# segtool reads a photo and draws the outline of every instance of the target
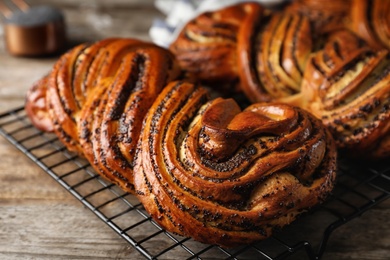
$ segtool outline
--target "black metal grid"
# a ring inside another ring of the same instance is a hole
[[[276,232],[271,238],[255,244],[229,249],[204,244],[166,232],[154,222],[146,212],[135,196],[124,192],[116,186],[108,182],[95,173],[87,161],[69,152],[65,148],[53,134],[40,132],[31,125],[22,107],[0,115],[0,133],[17,148],[31,159],[124,239],[139,251],[145,258],[152,259],[164,258],[197,259],[220,259],[224,258],[235,259],[285,259],[291,256],[312,259],[319,259],[323,254],[330,236],[334,230],[362,214],[382,201],[390,197],[390,166],[385,163],[377,164],[373,167],[355,162],[341,161],[338,172],[338,181],[333,194],[327,202],[301,217],[291,225]]]

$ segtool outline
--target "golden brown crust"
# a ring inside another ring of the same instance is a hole
[[[189,22],[180,33],[175,42],[171,44],[170,49],[175,55],[183,69],[189,72],[196,80],[207,83],[226,90],[233,91],[239,80],[241,71],[238,63],[242,63],[240,55],[251,56],[252,48],[250,45],[251,35],[265,14],[265,10],[259,5],[255,3],[244,3],[239,5],[228,7],[218,11],[205,13],[200,15],[195,19]]]
[[[353,152],[351,156],[363,156],[367,158],[378,158],[390,155],[390,146],[384,140],[388,139],[390,132],[390,54],[385,50],[375,52],[349,31],[339,31],[330,36],[324,49],[314,54],[308,63],[305,73],[302,88],[302,94],[305,98],[300,105],[319,117],[332,133],[339,147]]]
[[[171,53],[152,44],[130,39],[107,39],[91,45],[85,44],[76,47],[61,57],[46,80],[40,83],[47,87],[46,102],[46,108],[56,134],[69,150],[74,151],[86,157],[99,174],[122,187],[126,191],[133,192],[132,180],[133,176],[132,165],[142,121],[144,116],[160,91],[168,82],[176,78],[180,73],[179,67]],[[30,117],[34,120],[35,114]]]
[[[367,53],[372,53],[373,58],[368,64],[364,65],[364,71],[358,75],[361,80],[367,77],[374,78],[376,74],[381,77],[387,73],[389,66],[383,59],[387,54],[379,49],[387,45],[390,33],[390,18],[388,14],[390,10],[390,1],[374,1],[370,2],[365,0],[349,1],[299,0],[294,2],[281,12],[274,12],[268,15],[264,15],[258,20],[248,19],[242,22],[242,26],[230,31],[230,38],[237,39],[237,47],[228,49],[230,57],[237,51],[237,61],[230,70],[239,72],[233,75],[239,79],[240,87],[250,101],[254,102],[274,100],[305,108],[323,120],[338,140],[337,144],[340,148],[348,150],[361,149],[361,155],[365,157],[364,150],[371,141],[370,150],[378,146],[377,153],[372,153],[373,157],[387,154],[388,145],[377,144],[388,135],[388,131],[365,131],[362,135],[330,122],[342,122],[343,126],[352,125],[357,132],[364,128],[376,129],[377,124],[382,129],[386,129],[387,116],[376,117],[367,116],[364,126],[349,117],[340,119],[337,113],[331,113],[334,103],[349,103],[350,108],[354,107],[355,111],[350,113],[359,113],[359,107],[364,107],[368,105],[368,99],[373,105],[376,101],[367,98],[363,91],[358,91],[356,95],[350,95],[354,90],[356,86],[348,85],[342,92],[339,88],[341,83],[334,84],[335,75],[344,73],[353,74],[352,70],[347,66],[353,67],[356,61]],[[207,15],[210,23],[218,21],[212,19],[214,15],[228,10],[233,13],[239,10],[244,10],[245,5],[239,4]],[[379,89],[377,93],[383,93],[380,107],[386,107],[388,90],[385,84],[376,84]],[[170,47],[176,49],[176,54],[180,56],[186,55],[186,48],[181,49],[182,35]],[[310,63],[320,59],[324,67],[317,68]],[[192,64],[196,64],[197,54],[195,48],[191,54]],[[215,61],[211,60],[207,66],[216,66],[220,60]],[[326,91],[341,91],[329,99],[330,94]],[[362,38],[356,37],[353,33],[347,30],[346,25]],[[212,41],[208,47],[209,54],[213,52]],[[364,41],[370,44],[376,48],[371,49]],[[322,76],[318,74],[321,69],[325,70]],[[378,60],[380,65],[376,66],[374,60]],[[257,23],[248,26],[251,21]],[[192,66],[189,62],[183,66]],[[370,72],[375,66],[375,73]],[[214,27],[209,25],[209,31]],[[358,85],[366,85],[354,82]]]
[[[269,22],[262,31],[258,35],[258,40],[256,44],[257,66],[257,73],[263,87],[263,91],[262,95],[267,95],[271,98],[280,98],[293,95],[300,92],[300,85],[305,65],[313,48],[312,37],[313,33],[311,29],[310,22],[305,16],[296,14],[280,13],[274,13]],[[252,92],[257,90],[248,91],[247,87],[243,85],[244,92],[249,96],[258,97]],[[250,100],[255,101],[259,99],[258,98]]]
[[[229,246],[248,243],[269,237],[274,229],[289,224],[302,212],[322,202],[333,189],[336,171],[336,149],[330,134],[318,120],[303,110],[282,104],[254,104],[242,112],[234,100],[218,98],[209,102],[209,92],[205,89],[192,84],[173,80],[179,76],[180,71],[171,53],[152,44],[130,39],[108,39],[91,45],[80,45],[62,56],[49,75],[35,85],[26,107],[30,112],[33,121],[37,116],[34,111],[43,111],[52,124],[53,130],[67,147],[85,157],[99,174],[129,192],[135,192],[151,216],[167,230],[207,243]],[[45,107],[33,103],[37,94],[40,101],[44,101]]]
[[[202,82],[210,83],[214,85],[239,84],[240,88],[252,102],[268,101],[275,97],[279,98],[299,92],[301,79],[305,63],[313,48],[312,39],[313,31],[309,20],[304,15],[284,13],[272,13],[256,3],[241,3],[213,12],[209,12],[202,14],[187,24],[175,41],[171,44],[170,49],[176,56],[184,69],[191,72]]]
[[[243,3],[222,9],[218,11],[204,13],[188,23],[175,41],[171,44],[170,49],[176,56],[184,69],[191,72],[200,81],[217,85],[234,84],[238,83],[246,95],[252,102],[267,101],[275,97],[280,97],[299,92],[299,85],[305,61],[312,50],[312,39],[307,35],[312,35],[310,23],[308,19],[299,14],[293,15],[276,13],[269,18],[269,12],[256,3]]]
[[[135,169],[135,181],[136,193],[146,209],[159,224],[169,231],[186,236],[190,236],[199,241],[228,247],[248,243],[269,237],[274,229],[290,223],[302,212],[323,201],[333,188],[336,171],[336,152],[333,140],[320,121],[301,109],[281,104],[255,104],[242,111],[231,100],[217,99],[208,103],[206,91],[189,83],[179,82],[172,82],[163,91],[151,108],[146,118],[137,151]]]
[[[351,9],[351,18],[348,24],[348,28],[352,30],[358,36],[363,39],[372,47],[376,49],[386,48],[390,50],[390,1],[376,0],[354,0]]]

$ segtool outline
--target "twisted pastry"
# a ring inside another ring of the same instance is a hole
[[[41,93],[46,105],[45,109],[41,107],[37,108],[38,105],[31,96],[27,100],[26,108],[34,112],[29,114],[33,123],[45,130],[36,118],[41,116],[33,111],[39,111],[51,120],[54,132],[70,151],[74,151],[85,157],[100,174],[129,192],[133,192],[133,159],[144,116],[158,94],[165,85],[179,75],[180,70],[171,53],[152,44],[130,39],[107,39],[96,43],[80,45],[63,55],[55,65],[51,73],[37,84],[31,91],[35,93]]]
[[[244,4],[228,7],[218,11],[205,13],[200,15],[195,19],[189,22],[179,35],[175,43],[170,46],[170,50],[174,53],[182,68],[189,72],[197,80],[210,84],[220,86],[220,88],[231,91],[236,87],[237,83],[241,78],[238,63],[249,62],[248,57],[244,61],[241,56],[250,56],[247,46],[249,46],[253,39],[251,33],[254,29],[261,22],[263,17],[267,15],[265,9],[256,3],[244,3]]]
[[[386,48],[390,50],[390,1],[376,0],[354,0],[351,10],[350,19],[351,20],[348,24],[348,28],[352,30],[358,36],[363,39],[372,47],[376,49]]]
[[[390,155],[390,57],[389,51],[383,50],[376,52],[369,48],[359,39],[346,30],[332,34],[323,50],[316,53],[310,59],[306,68],[302,88],[302,94],[304,98],[300,105],[310,111],[319,118],[322,118],[323,123],[329,128],[336,140],[338,147],[355,152],[354,156],[363,156],[377,158],[383,158]]]
[[[227,83],[234,83],[238,85],[252,102],[268,101],[275,97],[284,97],[299,92],[305,63],[313,47],[311,38],[312,30],[309,19],[303,15],[287,13],[276,13],[270,16],[268,12],[260,5],[256,3],[242,3],[213,12],[209,12],[202,14],[186,25],[176,40],[171,44],[170,50],[175,54],[182,68],[195,74],[200,81],[223,85]]]
[[[191,84],[173,80],[180,75],[180,69],[171,53],[152,44],[130,39],[108,39],[92,44],[80,45],[61,57],[50,74],[33,86],[27,98],[26,109],[33,123],[42,130],[54,131],[69,150],[77,152],[88,160],[98,173],[128,192],[135,192],[154,219],[169,231],[194,238],[202,242],[230,246],[246,243],[269,237],[275,227],[281,227],[290,223],[302,212],[322,202],[333,189],[336,171],[336,154],[334,142],[329,133],[314,117],[300,109],[280,104],[255,104],[243,112],[233,100],[217,99],[209,102],[209,91]]]
[[[337,126],[333,122],[340,122],[339,113],[332,113],[333,109],[314,100],[313,95],[319,95],[316,100],[320,100],[327,88],[323,84],[333,84],[336,74],[341,75],[353,74],[351,68],[358,57],[357,54],[363,49],[373,54],[376,50],[370,50],[364,41],[345,30],[329,29],[327,34],[313,26],[313,22],[303,14],[292,13],[296,6],[307,5],[307,9],[301,11],[317,10],[319,1],[299,1],[282,13],[274,13],[257,20],[247,18],[249,22],[258,22],[249,27],[244,22],[239,29],[231,30],[231,34],[236,36],[237,46],[229,50],[235,52],[238,60],[233,66],[232,70],[237,71],[241,88],[251,102],[266,101],[276,101],[298,106],[307,109],[323,120],[325,124],[329,127],[337,140],[338,147],[351,151],[363,149],[360,154],[369,155],[363,152],[366,146],[361,144],[371,141],[376,144],[388,138],[387,124],[388,118],[384,116],[380,127],[381,131],[372,131],[365,128],[377,124],[378,118],[369,116],[358,124],[355,119],[351,119],[351,128],[366,134],[353,134],[353,130]],[[379,74],[377,81],[382,83],[376,85],[379,92],[384,94],[377,109],[386,109],[388,101],[388,88],[384,82],[389,69],[387,62],[382,62],[380,66],[376,67],[375,73],[370,73],[371,65],[360,64],[358,68],[364,68],[364,72],[358,75],[362,84],[355,89],[364,89],[367,81]],[[202,50],[207,38],[200,41],[189,32],[197,30],[200,35],[203,27],[193,28],[198,18],[195,19],[190,27],[184,27],[183,31],[170,48],[177,56],[182,66],[188,66],[180,60],[187,52],[186,47],[181,38],[186,36],[186,42],[191,41],[193,45]],[[346,102],[357,111],[368,103],[363,90],[347,97],[346,91],[337,96],[338,103]],[[313,54],[319,57],[323,54],[324,63],[328,65],[333,72],[329,74],[325,73],[321,76],[311,76],[313,69],[305,68],[311,64]],[[345,1],[325,5],[323,12],[330,14],[338,5],[341,12],[337,16],[345,13]],[[261,7],[253,3],[249,4],[243,3],[228,8],[233,12],[234,7],[238,10],[255,9],[261,10]],[[388,156],[389,145],[381,145],[377,153],[369,154],[373,158]],[[342,83],[346,89],[354,89],[347,80],[339,81],[333,91],[340,91]],[[191,57],[196,60],[197,56],[196,49],[191,49]],[[302,85],[305,76],[305,85],[311,85],[312,91]],[[387,26],[379,17],[376,23],[383,23],[383,29]],[[382,50],[373,56],[379,57],[385,54]],[[214,17],[213,12],[204,14],[208,17]],[[342,120],[345,126],[349,117]],[[215,13],[224,13],[223,9]],[[343,36],[336,40],[340,36],[331,36],[334,34]],[[208,47],[208,52],[212,53],[212,49]],[[214,28],[210,23],[209,28]],[[380,113],[375,110],[374,114]],[[332,102],[330,98],[327,103]],[[374,9],[378,9],[377,4]],[[346,43],[351,40],[351,44]]]
[[[336,171],[336,155],[334,142],[329,133],[318,120],[303,110],[282,104],[255,104],[242,111],[233,100],[220,98],[208,102],[206,90],[185,82],[172,82],[162,91],[146,117],[136,155],[134,182],[137,194],[144,207],[159,224],[169,231],[186,236],[190,236],[199,241],[228,247],[251,242],[269,237],[274,229],[290,223],[302,212],[323,201],[333,188]]]

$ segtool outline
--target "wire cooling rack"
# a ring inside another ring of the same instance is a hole
[[[229,249],[199,243],[189,238],[184,238],[167,232],[151,219],[135,196],[124,192],[116,186],[106,181],[96,174],[87,161],[69,152],[65,148],[53,134],[44,133],[33,128],[22,107],[0,115],[0,133],[10,142],[32,160],[110,227],[148,259],[211,259],[285,259],[291,256],[310,259],[319,259],[325,251],[327,243],[333,231],[386,199],[390,197],[390,166],[384,163],[378,164],[373,167],[355,162],[353,163],[346,161],[340,163],[338,171],[338,181],[332,196],[323,205],[319,206],[300,218],[292,224],[275,233],[271,238],[255,244]]]

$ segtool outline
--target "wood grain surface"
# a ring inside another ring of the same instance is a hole
[[[107,226],[36,165],[6,140],[0,136],[0,259],[143,259],[142,255]],[[62,9],[66,16],[70,46],[85,41],[91,41],[113,36],[133,37],[148,40],[148,30],[154,18],[163,16],[153,6],[153,1],[147,0],[128,1],[124,0],[105,1],[101,0],[89,1],[68,0],[36,1],[30,0],[30,5],[47,4],[54,5]],[[332,235],[323,259],[389,259],[390,251],[390,201],[387,200],[359,217],[337,229]],[[47,73],[58,57],[34,58],[11,57],[5,50],[2,31],[0,31],[0,113],[19,106],[23,104],[26,91],[33,82]],[[176,259],[182,259],[184,255],[177,255]],[[302,256],[296,256],[298,260]]]

